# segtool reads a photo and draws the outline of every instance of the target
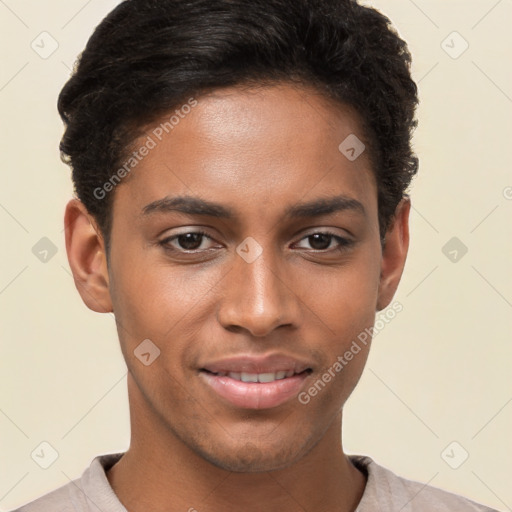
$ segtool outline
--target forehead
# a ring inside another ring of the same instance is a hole
[[[329,101],[313,89],[280,84],[253,88],[236,87],[221,89],[189,101],[146,129],[145,135],[138,140],[135,146],[146,145],[152,146],[130,174],[130,179],[117,190],[115,203],[125,202],[140,206],[170,195],[194,195],[240,207],[242,204],[262,207],[287,202],[296,202],[313,194],[324,196],[342,193],[360,200],[366,195],[377,196],[368,151],[364,151],[355,159],[345,151],[354,145],[357,152],[368,145],[359,115],[352,108]]]

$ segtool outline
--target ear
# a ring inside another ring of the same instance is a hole
[[[381,265],[381,271],[377,307],[377,311],[382,310],[390,304],[400,281],[406,260],[409,244],[409,216],[411,203],[409,198],[405,196],[397,206],[391,226],[389,227],[385,236],[385,244],[383,249]]]
[[[109,288],[109,281],[106,254],[104,241],[98,226],[81,201],[74,199],[67,204],[65,214],[65,232],[66,248],[68,259],[77,289],[88,308],[96,312],[105,313],[113,311]]]

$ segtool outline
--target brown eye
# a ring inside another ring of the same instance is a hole
[[[335,250],[342,250],[352,245],[354,241],[329,232],[317,232],[306,236],[297,243],[296,246],[301,249],[308,249],[314,251],[318,251],[329,252]]]
[[[310,245],[312,249],[319,250],[324,250],[328,249],[332,241],[333,236],[328,234],[322,233],[317,233],[307,237]]]
[[[201,245],[203,240],[203,235],[200,233],[187,233],[182,235],[177,236],[175,239],[180,247],[185,250],[194,250],[198,249]]]
[[[214,240],[204,232],[198,231],[193,231],[189,232],[186,232],[169,237],[158,243],[165,249],[172,251],[185,253],[189,252],[191,253],[195,251],[200,252],[211,249],[215,244]]]

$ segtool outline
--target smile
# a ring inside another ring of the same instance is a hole
[[[236,407],[248,409],[267,409],[277,407],[297,396],[311,372],[310,368],[298,373],[293,370],[259,373],[237,372],[222,372],[216,373],[203,369],[199,374],[204,383],[214,392],[216,396]]]
[[[266,383],[291,377],[296,373],[293,370],[283,371],[264,373],[233,372],[223,372],[215,373],[215,375],[223,376],[227,376],[232,379],[244,382],[254,382]]]

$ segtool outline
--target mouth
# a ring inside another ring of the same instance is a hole
[[[203,367],[199,373],[203,381],[218,397],[236,407],[247,409],[268,409],[280,406],[298,395],[305,381],[312,372],[311,367],[298,371],[292,368],[262,372],[226,371],[213,371]]]
[[[274,372],[260,373],[238,372],[212,372],[206,369],[201,370],[213,375],[225,377],[228,377],[235,380],[248,383],[267,383],[292,377],[308,371],[311,369],[307,369],[301,372],[297,373],[292,369],[288,370],[282,370]]]

